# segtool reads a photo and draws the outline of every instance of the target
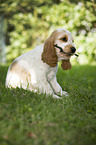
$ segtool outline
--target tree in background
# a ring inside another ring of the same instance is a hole
[[[5,45],[5,39],[4,35],[5,37],[4,32],[4,23],[3,14],[0,18],[0,63],[5,63],[6,62],[6,58]]]
[[[59,28],[61,27],[69,30],[75,37],[75,43],[78,49],[78,52],[81,52],[81,57],[82,55],[80,62],[88,62],[88,63],[96,60],[96,5],[94,0],[89,1],[89,0],[82,1],[74,0],[74,2],[71,0],[38,0],[40,1],[34,0],[4,0],[6,1],[2,0],[0,2],[0,15],[4,15],[5,22],[6,36],[6,41],[7,49],[6,47],[7,55],[7,61],[13,61],[10,59],[13,59],[22,54],[33,48],[37,45],[40,44],[45,41],[45,40],[50,34],[54,29]]]

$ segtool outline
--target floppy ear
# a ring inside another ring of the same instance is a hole
[[[62,64],[61,65],[63,70],[71,69],[72,66],[71,65],[70,60],[62,60]]]
[[[57,65],[57,61],[58,59],[57,58],[56,51],[53,45],[54,45],[54,38],[55,40],[54,35],[53,37],[49,37],[45,42],[44,45],[44,49],[42,54],[42,58],[43,62],[45,62],[52,67],[55,67]]]

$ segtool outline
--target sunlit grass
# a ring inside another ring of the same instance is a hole
[[[32,92],[21,89],[14,89],[10,90],[5,88],[5,78],[8,67],[2,66],[0,68],[0,144],[3,145],[60,145],[96,145],[96,66],[92,66],[86,65],[88,66],[73,66],[70,71],[63,71],[60,67],[57,74],[58,81],[62,88],[68,92],[70,97],[61,99],[63,100],[54,99],[51,97],[47,97],[43,94],[39,95]]]

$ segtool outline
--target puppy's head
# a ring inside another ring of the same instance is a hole
[[[64,70],[72,68],[71,67],[70,58],[73,54],[74,56],[74,54],[76,50],[76,48],[73,42],[74,42],[74,40],[71,34],[68,30],[62,29],[56,29],[45,42],[44,45],[44,49],[42,55],[42,60],[52,67],[55,67],[56,66],[58,61],[62,60],[62,65],[61,65]],[[65,53],[64,54],[61,50],[60,52],[60,49],[57,47],[53,45],[56,45],[62,48],[62,49]]]

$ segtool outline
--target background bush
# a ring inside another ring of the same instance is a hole
[[[71,0],[38,0],[40,1],[34,0],[8,0],[4,1],[0,0],[0,15],[4,15],[6,34],[6,41],[7,49],[6,47],[7,57],[7,61],[11,61],[18,56],[30,50],[36,46],[36,45],[40,45],[51,33],[53,31],[57,28],[61,27],[67,29],[72,33],[75,38],[75,44],[78,50],[78,53],[82,53],[81,54],[79,58],[79,63],[87,63],[92,62],[96,60],[96,9],[96,5],[94,0],[90,1],[80,1],[74,0],[74,2]]]

